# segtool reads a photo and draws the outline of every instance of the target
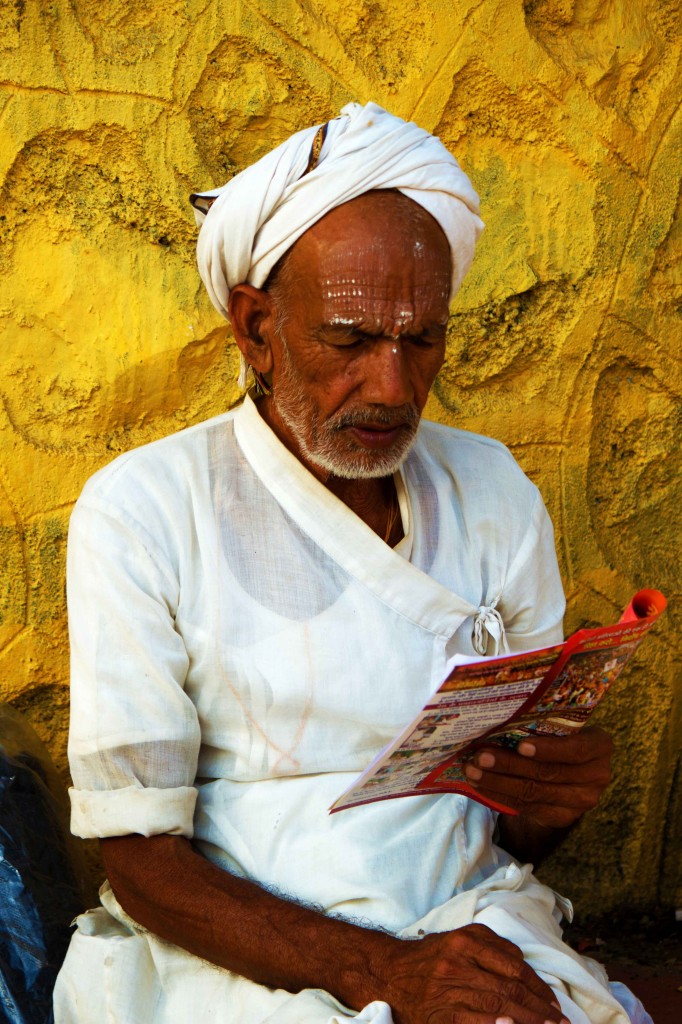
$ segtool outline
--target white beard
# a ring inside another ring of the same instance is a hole
[[[413,404],[392,409],[384,406],[361,406],[345,410],[320,423],[319,412],[306,393],[285,345],[282,369],[271,400],[279,416],[297,443],[301,452],[309,463],[325,472],[344,479],[369,479],[389,476],[396,472],[414,445],[420,418],[417,408]],[[399,423],[406,424],[390,450],[367,450],[356,445],[343,428],[350,426],[379,425],[390,427]]]

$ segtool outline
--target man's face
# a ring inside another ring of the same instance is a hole
[[[285,272],[273,295],[281,325],[273,342],[273,392],[268,401],[267,418],[284,443],[317,475],[355,479],[387,476],[396,470],[411,448],[428,392],[443,361],[450,285],[450,255],[447,240],[437,223],[419,206],[398,193],[370,193],[332,211],[301,238],[289,254]]]

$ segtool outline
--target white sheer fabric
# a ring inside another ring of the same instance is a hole
[[[248,396],[240,409],[123,456],[90,480],[72,516],[68,565],[73,668],[71,757],[73,829],[79,836],[174,833],[193,837],[207,857],[227,869],[334,912],[411,935],[481,920],[522,946],[529,962],[553,985],[572,1024],[624,1024],[628,1019],[609,993],[602,970],[561,944],[555,896],[491,844],[493,815],[478,804],[453,796],[400,799],[327,815],[328,805],[424,702],[454,650],[472,654],[474,636],[485,630],[488,654],[504,643],[513,651],[558,641],[564,605],[549,520],[537,491],[500,444],[485,438],[423,422],[414,450],[396,479],[406,536],[394,551],[311,476],[266,427]],[[276,993],[201,962],[135,926],[106,890],[102,907],[81,918],[55,994],[56,1024],[155,1020],[155,1024],[250,1021],[391,1021],[389,1007],[376,1002],[356,1015],[322,992]]]

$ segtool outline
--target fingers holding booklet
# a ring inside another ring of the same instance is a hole
[[[539,736],[521,741],[516,751],[500,746],[486,745],[476,748],[471,760],[463,767],[468,784],[474,787],[479,795],[498,804],[511,807],[529,821],[548,828],[568,828],[586,812],[596,806],[602,793],[610,781],[613,743],[607,732],[597,726],[587,726],[578,732],[560,736]]]
[[[445,679],[418,714],[334,803],[331,812],[374,801],[428,793],[458,792],[509,815],[521,814],[527,819],[551,827],[566,827],[594,804],[609,781],[611,742],[602,729],[581,729],[666,606],[666,598],[657,590],[643,590],[635,595],[617,624],[578,631],[562,644],[520,654],[475,660],[461,655],[454,658]]]

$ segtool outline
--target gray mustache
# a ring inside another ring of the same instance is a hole
[[[389,409],[383,406],[369,407],[348,410],[329,421],[329,426],[335,429],[351,427],[380,426],[390,428],[405,426],[411,429],[416,429],[420,420],[419,412],[414,405],[406,405],[401,407]]]

